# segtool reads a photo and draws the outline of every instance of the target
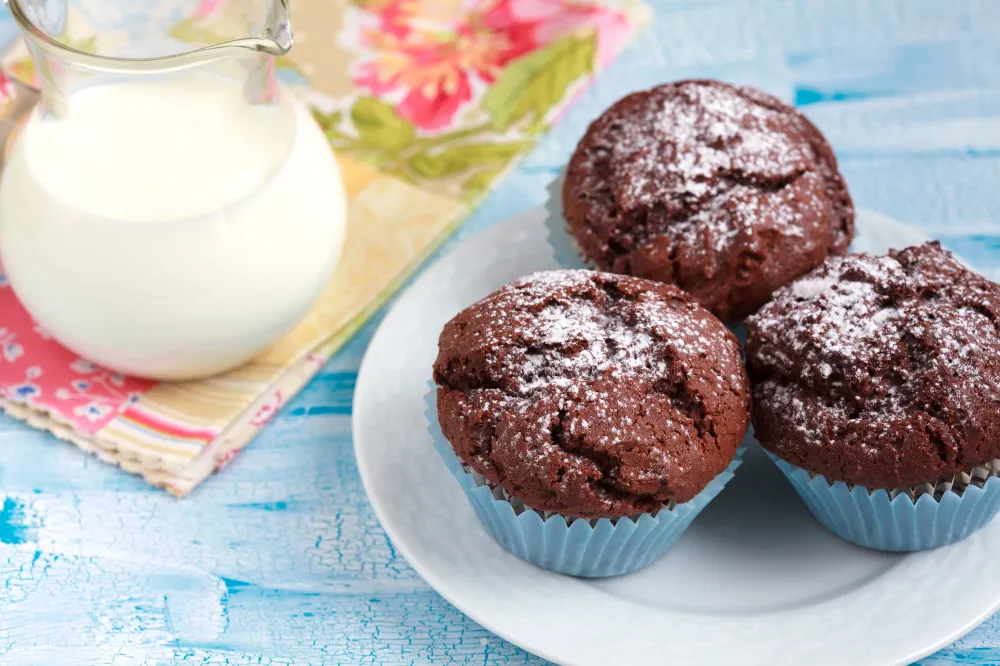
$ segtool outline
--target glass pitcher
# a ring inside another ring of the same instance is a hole
[[[307,109],[275,80],[275,60],[293,46],[288,0],[141,0],[129,1],[5,0],[25,39],[40,92],[38,103],[18,119],[17,138],[8,146],[0,190],[0,261],[12,288],[30,314],[57,340],[83,358],[127,374],[158,379],[186,379],[210,375],[246,362],[290,330],[307,313],[326,286],[341,253],[345,231],[345,198],[337,164],[323,134]]]

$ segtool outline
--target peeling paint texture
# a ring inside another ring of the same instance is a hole
[[[355,376],[374,323],[367,327],[238,459],[182,502],[47,436],[0,416],[0,664],[20,666],[74,664],[170,664],[283,666],[329,664],[541,664],[545,663],[481,629],[429,589],[391,546],[366,501],[352,453],[350,407]],[[889,215],[940,239],[996,280],[1000,274],[1000,4],[967,0],[654,0],[656,21],[466,224],[458,240],[545,200],[545,187],[565,161],[590,120],[624,93],[681,77],[711,77],[755,85],[796,104],[822,128],[834,146],[857,205]],[[920,665],[1000,664],[1000,615]],[[4,14],[0,37],[13,38],[13,28]]]

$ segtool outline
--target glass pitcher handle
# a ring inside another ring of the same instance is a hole
[[[33,24],[52,37],[59,37],[63,32],[66,26],[68,11],[68,0],[3,0],[4,4],[17,3],[25,12]]]
[[[13,15],[22,33],[29,52],[34,63],[36,80],[44,93],[40,100],[36,91],[23,84],[14,84],[16,96],[31,98],[31,107],[40,101],[45,113],[62,118],[66,112],[63,63],[54,55],[47,52],[44,42],[59,44],[65,36],[68,12],[68,0],[3,0]],[[18,120],[20,115],[15,112],[14,119]],[[24,108],[18,103],[17,108]]]
[[[0,158],[0,166],[6,164],[10,152],[24,123],[30,113],[41,99],[40,91],[12,78],[6,78],[7,93],[12,98],[12,106],[4,116],[0,118],[0,144],[3,148]]]

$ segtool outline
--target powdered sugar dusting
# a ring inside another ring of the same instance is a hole
[[[589,259],[608,269],[670,282],[675,280],[720,316],[728,318],[730,309],[752,311],[760,304],[726,303],[728,280],[743,285],[762,281],[763,264],[787,263],[795,275],[816,265],[814,257],[842,251],[849,241],[852,210],[841,179],[820,135],[796,110],[760,92],[708,81],[690,81],[666,85],[623,99],[592,125],[572,161],[564,195],[577,202],[569,224]],[[795,256],[775,257],[787,251]]]
[[[492,348],[504,350],[505,357],[492,356],[492,361],[499,365],[517,366],[521,382],[515,392],[522,397],[549,385],[565,387],[585,382],[608,373],[615,375],[644,375],[644,379],[653,381],[668,372],[667,359],[708,354],[721,344],[724,353],[732,350],[721,327],[708,331],[705,318],[692,317],[690,307],[655,298],[640,298],[630,308],[634,313],[608,308],[592,300],[576,298],[568,301],[553,298],[553,293],[562,290],[593,289],[593,272],[581,271],[552,271],[531,275],[502,289],[495,297],[504,301],[505,308],[493,310],[492,332],[483,342]]]
[[[675,221],[663,229],[663,233],[682,240],[689,246],[703,248],[711,255],[720,256],[727,255],[732,247],[752,245],[755,236],[763,229],[775,229],[787,236],[804,238],[804,229],[821,217],[823,204],[821,179],[814,174],[805,174],[798,185],[777,193],[763,194],[754,186],[734,185],[723,195],[711,199],[689,218]],[[814,185],[817,191],[811,193],[808,188]],[[656,240],[652,238],[646,240],[644,245]]]
[[[780,127],[789,117],[788,111],[767,108],[727,88],[694,84],[679,86],[679,94],[665,99],[652,98],[649,103],[639,108],[628,124],[621,124],[611,158],[612,168],[628,167],[631,177],[618,182],[617,200],[623,208],[630,209],[664,199],[690,197],[701,200],[718,193],[727,184],[718,182],[717,174],[724,172],[759,180],[774,181],[787,180],[807,170],[814,157],[808,143]]]
[[[540,272],[505,286],[448,323],[442,335],[435,377],[447,400],[455,400],[447,416],[461,424],[462,434],[448,436],[462,460],[533,507],[551,510],[564,500],[583,516],[629,515],[654,509],[669,499],[690,499],[729,462],[747,426],[748,387],[738,343],[724,326],[677,288],[629,277],[581,270]]]
[[[905,284],[908,278],[903,268],[895,258],[853,255],[832,258],[819,270],[797,281],[776,296],[775,301],[781,303],[763,309],[753,320],[756,332],[784,338],[795,351],[809,356],[819,368],[826,367],[827,377],[832,371],[831,363],[863,361],[880,352],[880,348],[892,342],[886,338],[898,338],[901,327],[890,325],[898,322],[900,312],[890,295],[893,285]]]
[[[811,274],[779,292],[772,302],[748,320],[751,375],[765,377],[754,386],[761,407],[787,421],[809,443],[826,446],[834,436],[863,424],[866,433],[900,437],[917,422],[932,418],[959,428],[952,435],[959,437],[969,419],[994,418],[1000,411],[1000,287],[968,271],[935,243],[878,258],[863,254],[831,259]],[[881,444],[877,439],[857,444],[856,451],[877,457]]]

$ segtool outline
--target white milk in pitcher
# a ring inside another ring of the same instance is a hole
[[[0,183],[0,255],[11,286],[31,314],[58,340],[85,358],[129,374],[165,379],[204,376],[230,368],[253,357],[293,327],[305,314],[326,285],[342,248],[345,230],[345,200],[337,165],[325,138],[305,107],[286,92],[277,105],[252,106],[244,99],[242,84],[206,74],[166,81],[110,83],[83,89],[69,97],[69,114],[59,121],[34,113],[14,147]]]

